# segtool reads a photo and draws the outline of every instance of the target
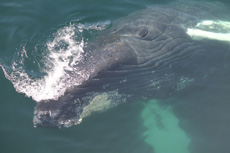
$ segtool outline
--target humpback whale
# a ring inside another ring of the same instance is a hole
[[[83,119],[93,113],[107,110],[125,102],[144,101],[153,98],[160,98],[169,96],[181,90],[190,84],[199,80],[205,79],[210,71],[221,64],[228,49],[229,45],[229,36],[228,32],[230,28],[229,23],[228,11],[223,4],[217,3],[187,2],[186,4],[178,3],[163,5],[156,5],[129,15],[113,22],[112,26],[91,41],[84,50],[83,57],[75,66],[78,71],[79,85],[70,88],[66,90],[64,95],[55,100],[45,100],[38,102],[34,109],[34,117],[33,121],[35,127],[56,127],[60,128],[80,124]]]

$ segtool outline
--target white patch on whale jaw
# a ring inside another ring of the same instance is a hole
[[[114,103],[113,105],[110,98],[109,100],[109,97],[107,93],[103,93],[100,95],[98,95],[93,98],[89,105],[83,108],[83,111],[81,115],[81,119],[86,117],[90,115],[92,113],[97,112],[101,112],[110,108],[111,107],[113,107]]]
[[[119,94],[117,90],[115,90],[113,91],[99,93],[95,93],[91,96],[87,97],[87,99],[90,98],[89,103],[89,104],[84,107],[83,106],[83,111],[80,116],[80,117],[77,122],[73,123],[76,125],[81,123],[83,119],[84,118],[89,116],[92,114],[96,113],[103,112],[112,108],[113,108],[122,103],[125,103],[127,98],[131,95]]]
[[[216,40],[221,41],[230,42],[230,22],[218,20],[217,21],[211,20],[204,20],[200,22],[194,27],[192,28],[187,28],[187,30],[186,32],[191,38],[195,40],[208,39]]]

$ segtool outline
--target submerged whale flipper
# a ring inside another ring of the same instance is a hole
[[[34,123],[35,127],[68,127],[74,124],[79,124],[83,118],[95,112],[103,111],[116,106],[121,103],[130,101],[147,100],[151,98],[159,98],[171,95],[187,86],[195,81],[204,79],[212,69],[222,64],[224,56],[229,47],[229,43],[228,24],[230,20],[228,16],[228,10],[222,5],[218,3],[205,3],[187,2],[186,4],[178,3],[173,4],[152,6],[144,10],[140,11],[118,20],[113,23],[112,27],[90,42],[85,49],[84,58],[75,66],[78,71],[79,85],[73,87],[67,90],[64,95],[55,100],[49,100],[38,102],[34,112]],[[205,21],[213,21],[210,25],[204,25]],[[206,35],[199,35],[198,30],[206,33]],[[220,34],[226,38],[220,40]]]

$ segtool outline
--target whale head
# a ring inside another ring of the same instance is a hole
[[[64,94],[57,99],[45,100],[38,102],[34,109],[34,117],[33,121],[35,127],[40,127],[57,128],[68,127],[79,124],[83,119],[93,113],[98,112],[104,111],[113,107],[121,103],[126,101],[126,94],[120,94],[118,90],[118,86],[124,78],[116,77],[113,78],[114,74],[114,70],[118,69],[121,65],[125,64],[129,65],[136,64],[137,62],[135,54],[132,49],[132,48],[122,42],[117,38],[114,37],[109,40],[102,40],[110,42],[102,43],[96,47],[93,45],[87,48],[83,59],[75,66],[75,70],[79,72],[77,77],[79,82],[79,84],[72,87],[66,90]]]

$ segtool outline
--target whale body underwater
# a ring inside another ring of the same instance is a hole
[[[104,31],[87,45],[84,54],[84,58],[75,66],[79,73],[79,80],[80,84],[71,88],[66,90],[65,94],[56,100],[45,100],[37,103],[34,110],[34,117],[33,121],[35,127],[56,127],[60,128],[78,124],[86,117],[96,112],[104,111],[126,102],[143,101],[147,101],[152,98],[158,98],[167,97],[182,90],[195,81],[205,79],[208,75],[209,70],[218,66],[223,60],[226,53],[229,47],[228,38],[221,37],[230,29],[227,23],[230,19],[227,17],[228,11],[223,4],[217,3],[187,2],[186,4],[178,3],[163,5],[156,5],[129,15],[129,16],[116,20],[111,27]]]

